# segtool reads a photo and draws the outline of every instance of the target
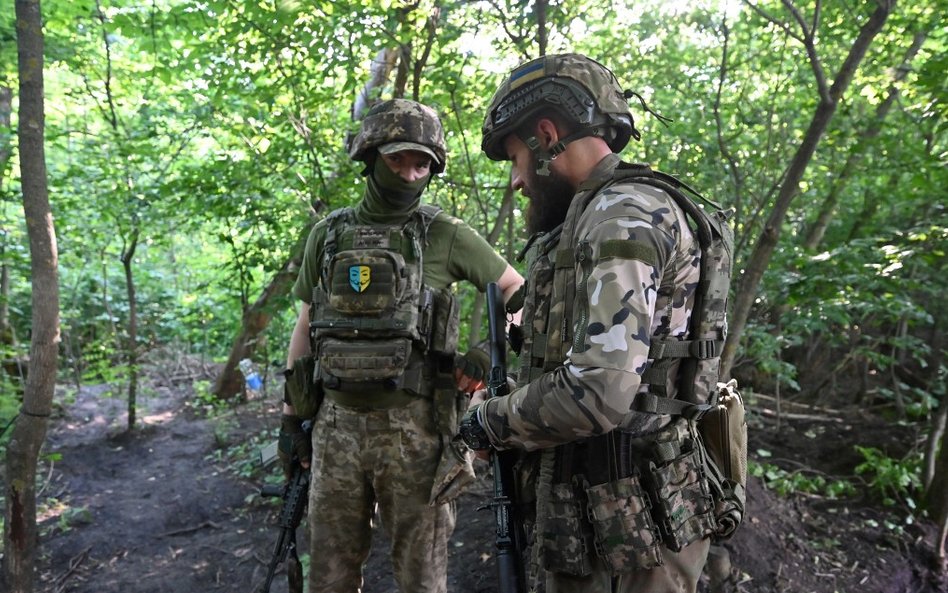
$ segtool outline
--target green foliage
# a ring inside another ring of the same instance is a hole
[[[510,66],[538,54],[542,36],[548,52],[584,51],[614,69],[622,86],[640,93],[651,109],[673,119],[666,127],[633,100],[632,111],[643,141],[631,143],[622,155],[673,173],[735,211],[740,270],[771,209],[776,189],[820,99],[806,50],[793,35],[797,23],[781,2],[729,3],[606,2],[602,0],[545,3],[546,36],[537,35],[540,6],[504,0],[486,10],[478,3],[253,2],[169,0],[146,3],[111,0],[95,3],[49,0],[43,3],[46,42],[47,160],[59,249],[62,298],[62,368],[78,380],[120,382],[127,377],[130,346],[141,352],[171,343],[216,362],[225,358],[245,312],[284,263],[314,220],[359,198],[359,167],[345,155],[345,137],[357,124],[350,112],[382,49],[400,50],[408,62],[372,92],[375,98],[402,93],[437,107],[445,124],[449,153],[447,172],[431,185],[425,196],[487,235],[493,230],[509,176],[507,164],[490,162],[479,153],[480,127],[492,91]],[[821,380],[797,353],[823,352],[843,362],[869,361],[877,398],[906,397],[909,414],[925,415],[938,396],[892,380],[895,365],[933,372],[940,353],[929,349],[945,324],[938,304],[946,289],[946,213],[939,197],[948,183],[946,155],[943,1],[900,6],[862,64],[788,211],[782,239],[758,294],[739,364],[794,391]],[[28,244],[20,206],[14,111],[9,129],[0,129],[0,195],[0,264],[10,271],[9,311],[20,354],[27,352],[32,308]],[[803,20],[819,23],[817,51],[825,74],[835,74],[872,5],[821,4],[797,2]],[[272,301],[273,320],[258,342],[263,358],[282,359],[298,304],[289,294]],[[801,241],[853,151],[863,159],[843,187],[821,246],[811,253]],[[914,35],[921,31],[928,36],[898,86],[898,99],[874,140],[860,137],[886,97]],[[16,88],[13,10],[1,12],[0,86]],[[512,260],[527,239],[521,224],[527,201],[517,196],[513,225],[501,222],[496,246]],[[128,344],[130,312],[125,274],[120,257],[138,239],[131,265],[136,291],[138,343]],[[0,417],[17,406],[5,382],[0,397]],[[474,291],[461,287],[462,311],[473,311]]]
[[[239,428],[234,421],[221,423],[222,431],[219,436],[216,432],[214,437],[219,447],[207,456],[208,460],[220,465],[223,470],[249,480],[265,480],[269,483],[283,482],[282,472],[277,476],[271,472],[267,473],[261,463],[260,450],[270,442],[276,440],[278,429],[266,429],[254,434],[242,434],[236,435],[234,431]]]
[[[212,417],[223,413],[227,408],[229,404],[224,400],[220,399],[211,389],[212,385],[210,381],[203,380],[193,381],[192,387],[195,397],[186,404],[204,417]]]
[[[782,496],[800,493],[820,495],[830,499],[838,499],[850,497],[857,493],[855,486],[849,481],[842,479],[832,479],[814,472],[803,469],[792,471],[788,471],[770,463],[763,463],[753,460],[749,460],[748,469],[749,474],[759,478],[770,488]]]
[[[866,460],[856,467],[856,474],[866,476],[870,492],[888,506],[896,506],[909,509],[911,515],[917,507],[915,498],[922,488],[921,475],[923,461],[921,454],[914,452],[902,459],[892,459],[883,452],[873,447],[855,446]]]

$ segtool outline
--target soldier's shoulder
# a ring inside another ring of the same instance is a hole
[[[445,227],[455,227],[465,225],[467,224],[461,219],[448,213],[443,210],[439,210],[432,221],[432,225],[437,225]]]
[[[578,226],[587,230],[598,228],[603,232],[608,227],[620,227],[625,229],[646,224],[652,226],[662,226],[666,222],[671,225],[677,217],[674,213],[678,208],[673,198],[662,189],[640,182],[629,180],[609,185],[599,190],[591,199],[581,215]]]

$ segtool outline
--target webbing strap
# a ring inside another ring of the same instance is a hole
[[[694,404],[681,400],[656,395],[649,393],[636,394],[632,409],[638,412],[660,415],[672,415],[681,416],[690,420],[697,420],[714,407],[709,404]]]
[[[417,365],[406,369],[400,376],[390,379],[366,381],[358,381],[344,380],[334,376],[324,374],[323,379],[325,386],[330,389],[342,392],[356,392],[368,389],[380,389],[388,391],[404,390],[421,395],[425,395],[431,390],[425,389],[431,382],[426,378],[424,365]]]
[[[724,341],[711,339],[673,340],[653,340],[651,344],[648,357],[652,359],[681,358],[695,358],[701,360],[711,359],[720,356],[724,346]]]

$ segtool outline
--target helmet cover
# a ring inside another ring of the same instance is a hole
[[[527,62],[515,68],[501,84],[492,98],[482,129],[482,150],[493,160],[507,160],[503,144],[504,139],[523,125],[537,111],[545,108],[555,110],[581,129],[595,129],[597,135],[602,136],[614,153],[625,147],[633,133],[633,120],[623,92],[614,73],[598,62],[580,54],[569,53],[544,56]]]
[[[366,161],[372,150],[384,146],[388,153],[398,150],[418,150],[433,157],[432,171],[437,174],[444,170],[446,158],[446,148],[442,124],[436,112],[431,108],[417,102],[405,99],[390,99],[379,103],[372,107],[363,118],[359,131],[349,143],[348,150],[349,155],[353,160]]]

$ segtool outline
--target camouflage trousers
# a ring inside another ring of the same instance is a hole
[[[391,409],[358,409],[325,402],[313,430],[313,459],[309,511],[311,562],[308,580],[310,593],[357,593],[362,585],[362,567],[369,554],[373,520],[377,506],[383,528],[391,541],[391,556],[395,579],[402,593],[442,593],[446,592],[447,544],[455,525],[454,503],[429,506],[432,483],[441,452],[441,441],[433,422],[430,400],[419,399],[404,407]]]
[[[579,577],[554,573],[546,573],[546,593],[694,593],[706,562],[710,546],[710,540],[706,538],[684,547],[680,552],[676,553],[663,546],[661,552],[665,564],[651,569],[634,570],[614,577],[598,558],[593,559],[593,573],[587,576]]]

